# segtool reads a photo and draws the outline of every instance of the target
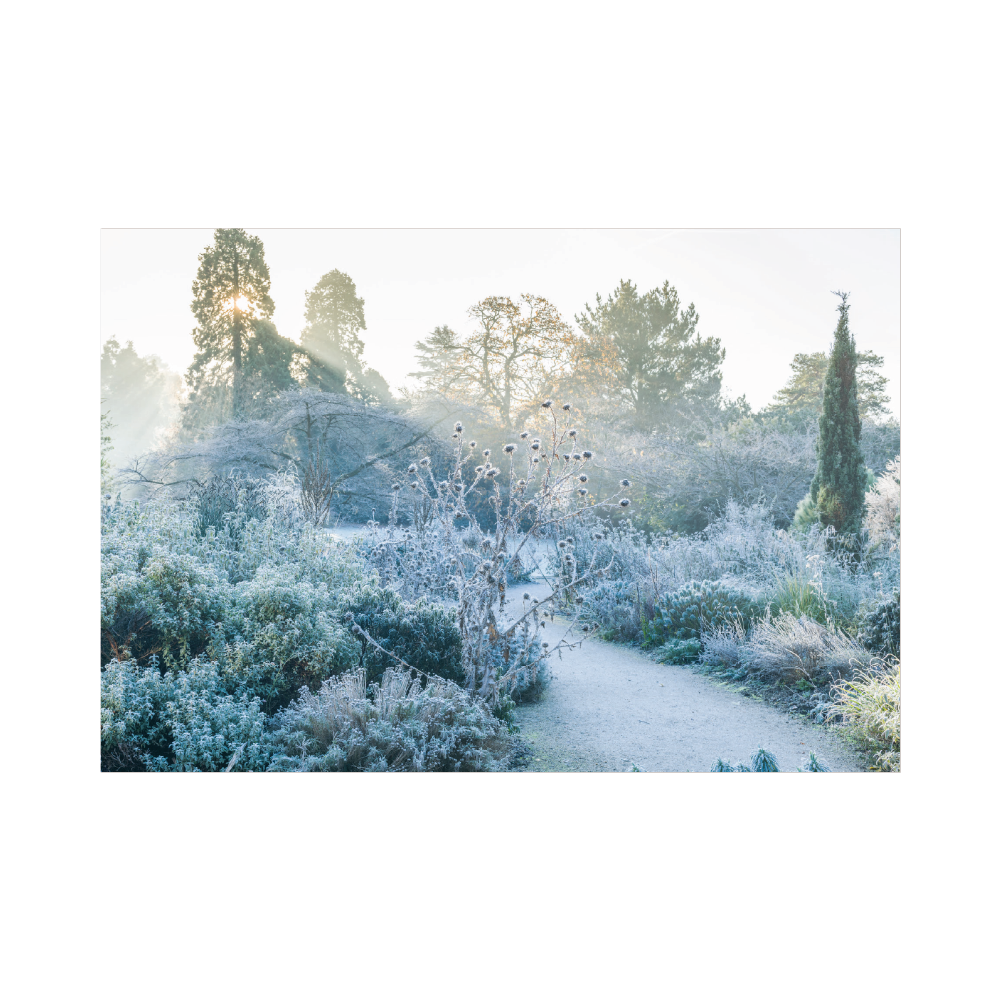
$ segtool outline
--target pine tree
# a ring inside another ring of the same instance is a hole
[[[824,384],[823,409],[820,418],[817,445],[818,465],[811,486],[811,497],[817,506],[821,522],[844,534],[856,534],[860,529],[864,510],[867,472],[860,444],[861,426],[858,409],[857,365],[858,359],[854,338],[849,331],[847,293],[837,292],[841,300],[838,307],[839,318]]]
[[[697,329],[699,318],[693,303],[686,309],[682,307],[677,290],[667,282],[641,296],[632,281],[624,280],[606,299],[596,296],[596,307],[586,303],[584,313],[574,316],[585,338],[585,355],[596,352],[610,355],[611,366],[606,367],[604,378],[610,392],[630,409],[638,426],[647,428],[684,419],[691,412],[720,406],[721,367],[726,355],[719,338],[702,338]]]
[[[351,387],[362,379],[364,368],[361,358],[365,346],[358,333],[365,329],[364,300],[357,295],[355,283],[349,276],[337,270],[332,270],[321,277],[307,297],[305,316],[307,322],[301,336],[301,344],[306,356],[306,384],[328,392],[347,393]]]
[[[212,397],[219,398],[228,388],[231,393],[231,409],[234,416],[241,413],[244,401],[243,370],[250,338],[256,321],[271,319],[275,306],[270,297],[270,277],[261,238],[249,236],[243,229],[216,229],[214,243],[199,255],[199,268],[192,289],[194,297],[191,308],[199,324],[193,333],[198,351],[188,371],[187,380],[192,389],[190,404],[193,411]]]

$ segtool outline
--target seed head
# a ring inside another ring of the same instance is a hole
[[[572,457],[574,461],[580,461],[582,457],[580,453],[573,453]]]
[[[569,453],[563,453],[563,458],[565,462],[569,462],[571,457]]]
[[[411,463],[408,467],[407,472],[412,474],[417,472],[417,464]]]
[[[586,460],[592,458],[593,453],[589,450],[585,450],[582,454],[582,458]]]
[[[621,479],[619,485],[623,488],[627,488],[632,485],[630,479]]]
[[[353,620],[354,616],[353,612],[349,611],[345,612],[344,616],[345,620],[349,622]]]
[[[428,467],[432,464],[430,458],[425,456],[421,459],[419,464],[423,467]]]
[[[579,482],[584,483],[588,482],[588,477],[587,475],[582,473],[578,477]]]
[[[538,441],[533,441],[531,445],[531,449],[536,451],[539,450],[540,446],[540,442]]]
[[[582,487],[578,489],[578,494],[582,497],[583,497],[588,493],[588,489],[586,487]]]
[[[475,467],[475,472],[478,474],[483,472],[485,467],[481,465]]]
[[[570,429],[568,432],[569,436],[575,438],[577,434],[577,430],[575,429]]]
[[[561,408],[565,411],[569,411],[571,410],[571,406],[569,403],[565,403]]]
[[[516,449],[516,445],[511,443],[503,445],[503,451],[508,454],[513,453]]]
[[[619,503],[622,508],[625,508],[629,506],[630,502],[629,498],[623,498]]]
[[[522,487],[526,486],[526,480],[522,478],[517,481],[517,486]]]
[[[547,399],[541,404],[542,408],[551,408],[552,404],[552,401]]]
[[[528,592],[523,593],[523,600],[527,601],[530,600],[530,596]]]
[[[411,489],[415,490],[418,488],[419,484],[417,481],[413,481],[410,485]]]
[[[468,443],[468,447],[472,450],[476,448],[477,444],[478,443],[474,440]]]
[[[455,432],[450,436],[454,439],[457,439],[459,436],[460,435],[456,432]]]
[[[543,641],[541,645],[543,649],[548,649],[549,644],[547,641]]]
[[[492,451],[488,448],[484,449],[482,453],[485,457],[489,457]]]
[[[453,429],[457,432],[462,432],[464,428],[461,422],[456,422]]]
[[[524,440],[528,438],[529,437],[529,433],[530,432],[524,431],[520,433],[520,438]]]
[[[498,467],[491,467],[486,470],[486,475],[489,477],[493,477],[497,475],[500,471]]]
[[[361,632],[361,627],[355,622],[351,627],[351,632],[356,635],[359,635]]]
[[[491,548],[492,544],[490,540],[485,537],[481,542],[481,546],[486,549]]]
[[[540,460],[538,456],[536,456],[532,458],[533,465],[534,464],[538,464]]]
[[[401,489],[401,485],[398,483],[393,483],[392,486],[392,490],[394,491],[398,491]]]

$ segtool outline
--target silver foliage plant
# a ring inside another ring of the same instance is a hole
[[[575,633],[584,599],[583,591],[609,569],[593,549],[588,558],[581,558],[572,539],[585,527],[602,536],[596,516],[598,511],[629,507],[630,500],[623,495],[628,479],[610,497],[594,503],[587,486],[592,452],[584,448],[567,403],[560,408],[548,400],[542,404],[544,429],[538,437],[524,430],[515,441],[501,446],[495,466],[491,449],[479,449],[475,440],[467,441],[461,421],[453,426],[454,454],[447,475],[437,480],[429,456],[409,464],[403,483],[394,484],[394,498],[387,527],[370,524],[370,562],[380,572],[380,582],[407,596],[410,590],[436,593],[456,601],[467,690],[495,705],[517,689],[535,682],[544,659],[580,644],[588,626]],[[525,593],[517,609],[507,593],[509,577],[522,580],[531,568],[538,568],[536,555],[554,542],[563,572],[548,579],[553,592],[539,601]],[[473,492],[486,489],[494,528],[483,532],[470,508]],[[405,491],[412,496],[414,517],[410,529],[399,529],[400,495]],[[553,641],[543,638],[555,632],[557,610],[569,618]]]

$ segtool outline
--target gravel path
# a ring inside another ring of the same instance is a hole
[[[522,738],[534,751],[528,770],[551,771],[708,771],[718,757],[747,762],[760,745],[775,754],[781,771],[796,771],[812,750],[835,771],[861,771],[857,757],[829,731],[756,700],[683,667],[657,664],[633,649],[589,638],[582,646],[550,661],[552,681],[540,702],[519,707],[515,714]],[[550,592],[547,586],[535,583],[521,589],[540,599]]]

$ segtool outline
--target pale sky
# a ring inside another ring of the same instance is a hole
[[[622,279],[631,279],[643,293],[667,280],[677,288],[682,304],[696,303],[702,336],[719,336],[725,349],[724,390],[733,397],[744,393],[754,409],[764,406],[787,379],[793,354],[829,349],[837,319],[834,288],[850,291],[850,324],[860,350],[874,350],[884,356],[892,412],[900,418],[900,237],[898,229],[838,230],[249,230],[264,241],[278,332],[298,342],[306,293],[322,275],[335,268],[350,275],[366,305],[365,359],[397,390],[414,367],[413,344],[443,323],[462,333],[473,328],[465,310],[487,295],[516,297],[525,292],[549,298],[569,323],[597,293],[608,295]],[[191,291],[200,252],[212,242],[212,229],[104,229],[101,244],[101,337],[132,340],[139,354],[156,354],[182,375],[193,357]]]

